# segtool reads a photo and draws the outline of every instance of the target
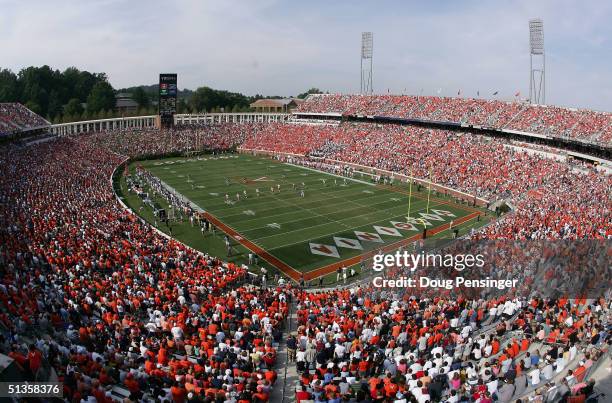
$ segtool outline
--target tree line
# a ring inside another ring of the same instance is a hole
[[[74,121],[118,117],[123,115],[115,110],[116,93],[128,93],[138,105],[138,109],[132,115],[157,114],[157,104],[158,85],[142,85],[115,90],[109,82],[106,74],[83,71],[71,66],[63,71],[45,65],[40,67],[27,67],[16,73],[8,69],[0,69],[0,102],[18,102],[54,123],[62,123]],[[249,105],[257,99],[266,98],[280,99],[280,96],[247,96],[240,93],[218,90],[203,86],[194,91],[186,89],[178,91],[177,113],[227,112],[245,112],[250,110]],[[303,99],[309,94],[322,92],[316,87],[296,96]]]

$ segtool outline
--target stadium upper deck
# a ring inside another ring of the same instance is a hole
[[[339,113],[345,116],[375,116],[418,119],[430,121],[451,122],[497,129],[513,130],[574,139],[584,142],[599,143],[609,145],[612,140],[612,113],[547,106],[534,105],[523,103],[480,99],[435,97],[431,96],[367,95],[315,94],[309,96],[295,112],[310,113]]]
[[[24,106],[18,103],[0,103],[0,136],[4,136],[27,131],[48,127],[50,123]]]

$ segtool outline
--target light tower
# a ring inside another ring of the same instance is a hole
[[[545,104],[545,95],[546,91],[545,76],[545,59],[544,44],[543,21],[540,19],[531,19],[529,22],[530,46],[530,82],[529,101],[533,104]]]
[[[361,57],[361,85],[360,90],[361,94],[367,94],[369,95],[373,93],[372,78],[372,70],[373,48],[373,32],[362,32]]]

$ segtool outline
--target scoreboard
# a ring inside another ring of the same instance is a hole
[[[159,113],[161,120],[162,126],[167,127],[173,125],[174,115],[177,111],[177,96],[178,92],[177,85],[177,74],[167,74],[161,73],[159,80]]]

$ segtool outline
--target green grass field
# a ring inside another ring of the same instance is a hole
[[[423,223],[418,218],[425,220],[428,231],[437,238],[450,238],[453,234],[443,226],[453,220],[462,235],[471,228],[484,225],[488,219],[475,220],[477,209],[431,193],[427,215],[427,189],[423,188],[418,193],[414,185],[410,205],[411,225],[406,225],[408,210],[408,185],[396,183],[392,186],[379,186],[370,182],[368,176],[356,175],[354,179],[345,179],[333,175],[264,158],[243,154],[231,154],[220,157],[204,156],[189,158],[175,158],[137,162],[168,185],[239,234],[234,243],[249,241],[274,257],[273,266],[285,265],[299,272],[321,275],[332,266],[343,263],[348,266],[356,263],[360,256],[370,250],[377,250],[422,233]],[[173,228],[173,236],[198,249],[225,257],[221,235],[210,239],[202,236],[199,229],[184,223]],[[152,222],[152,214],[139,207],[137,197],[127,195],[127,203],[146,219]],[[239,246],[233,259],[239,262],[245,262],[247,249]],[[304,198],[299,194],[304,183]],[[226,202],[226,193],[231,201]]]

